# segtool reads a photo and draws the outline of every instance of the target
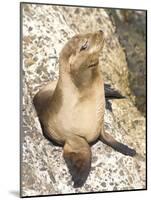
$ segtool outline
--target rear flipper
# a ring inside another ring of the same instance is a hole
[[[105,104],[105,108],[111,111],[112,113],[112,106],[111,102],[107,99],[104,100],[106,100]]]
[[[85,139],[80,137],[74,137],[76,138],[69,139],[65,142],[63,155],[68,167],[70,172],[72,176],[72,180],[74,181],[74,187],[81,187],[85,182],[89,174],[89,173],[91,166],[91,151],[89,146]]]
[[[112,105],[110,101],[108,100],[117,99],[124,99],[127,97],[122,96],[119,91],[118,91],[114,89],[108,84],[104,84],[105,95],[106,105],[106,109],[110,110],[112,113]]]
[[[122,96],[119,91],[116,90],[111,87],[110,84],[104,84],[105,96],[106,99],[122,99],[127,97]]]
[[[117,151],[125,155],[132,156],[132,157],[136,155],[136,151],[135,150],[128,147],[128,146],[117,141],[110,135],[107,133],[104,132],[104,130],[102,134],[101,132],[100,139],[101,141],[106,144],[110,146]]]

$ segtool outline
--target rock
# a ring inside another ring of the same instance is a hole
[[[130,92],[128,78],[128,69],[125,54],[115,34],[115,28],[111,21],[109,16],[104,9],[92,9],[69,7],[63,7],[33,4],[22,4],[23,14],[23,78],[22,82],[23,90],[22,113],[22,157],[21,170],[22,174],[21,191],[21,196],[49,195],[56,194],[77,193],[103,191],[142,189],[146,187],[145,153],[145,119],[133,104],[130,99],[116,100],[112,101],[113,113],[106,109],[105,118],[105,129],[122,142],[136,149],[138,155],[133,158],[122,155],[99,141],[92,146],[92,168],[89,176],[83,187],[79,188],[73,188],[73,184],[68,170],[62,155],[63,152],[61,147],[55,146],[43,136],[42,131],[32,101],[33,97],[42,85],[46,84],[49,79],[54,80],[58,78],[58,61],[59,53],[66,41],[78,32],[93,31],[103,29],[106,35],[106,43],[102,55],[100,56],[101,68],[104,74],[105,80],[111,83],[122,91],[123,94]],[[27,62],[31,55],[34,62],[32,64]]]
[[[126,57],[128,65],[128,77],[130,92],[129,96],[136,107],[142,112],[145,117],[146,113],[146,61],[146,12],[144,11],[138,11],[128,10],[130,11],[121,10],[119,14],[122,18],[119,17],[117,11],[112,9],[111,12],[114,17],[114,21],[116,25],[117,34],[119,38],[120,42],[125,49]]]

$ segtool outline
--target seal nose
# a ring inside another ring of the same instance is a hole
[[[100,28],[99,32],[103,34],[104,33]]]
[[[106,34],[104,33],[105,32],[100,29],[98,32],[99,35],[105,39],[106,38]]]
[[[101,29],[97,32],[99,32],[99,34],[104,35],[104,33]]]

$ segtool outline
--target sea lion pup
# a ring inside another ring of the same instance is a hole
[[[63,155],[67,164],[73,180],[74,182],[74,187],[81,187],[86,180],[90,170],[91,164],[91,150],[89,144],[99,139],[116,150],[126,155],[133,156],[137,153],[134,150],[123,144],[115,140],[114,138],[104,131],[104,115],[105,105],[104,84],[102,74],[99,68],[99,53],[100,53],[104,43],[104,35],[102,31],[99,31],[94,33],[82,34],[77,35],[70,39],[61,51],[59,59],[59,78],[56,85],[56,81],[48,84],[38,92],[34,98],[34,104],[45,136],[58,144],[63,145]]]

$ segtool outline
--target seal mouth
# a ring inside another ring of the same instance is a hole
[[[99,63],[99,61],[96,62],[88,66],[88,68],[93,68],[97,67],[97,66]]]

